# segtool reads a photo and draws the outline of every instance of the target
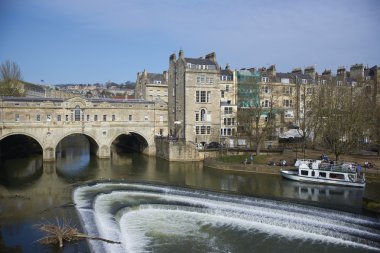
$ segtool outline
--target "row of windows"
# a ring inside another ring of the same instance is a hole
[[[229,128],[221,128],[220,131],[220,135],[223,136],[230,136],[235,134],[235,129],[231,128],[233,129]]]
[[[84,117],[85,115],[78,116],[77,114],[73,115],[74,114],[69,115],[68,114],[64,115],[64,120],[67,121],[84,121]],[[36,121],[40,122],[42,120],[42,116],[39,114],[37,114],[36,117]],[[52,118],[51,114],[47,114],[46,117],[46,121],[50,121],[53,119]],[[15,114],[15,121],[18,122],[20,121],[20,114]],[[62,121],[62,115],[57,115],[57,121]],[[98,121],[98,115],[93,115],[93,121]],[[102,117],[103,121],[107,121],[107,115],[102,115]],[[116,116],[115,115],[111,115],[111,120],[114,121],[116,120]],[[90,115],[86,115],[86,120],[89,121],[90,121]],[[132,115],[128,115],[128,120],[131,121],[132,119]],[[150,118],[147,116],[145,116],[145,120],[147,120]]]
[[[288,84],[290,83],[290,79],[288,78],[281,78],[281,83]],[[262,77],[261,80],[261,82],[267,83],[269,82],[269,78],[267,77]],[[307,84],[308,82],[308,80],[306,79],[301,79],[302,84]]]
[[[224,125],[235,125],[235,118],[224,118]]]
[[[221,77],[220,75],[220,80],[225,81],[232,81],[233,79],[233,77],[231,76],[226,75],[222,75]]]
[[[210,77],[204,75],[200,75],[202,76],[197,76],[197,84],[213,84],[213,79],[214,78]]]
[[[207,103],[211,102],[211,91],[196,91],[196,102],[199,103]]]
[[[196,129],[196,134],[201,134],[206,135],[207,133],[207,135],[211,134],[211,126],[197,126],[195,127]]]

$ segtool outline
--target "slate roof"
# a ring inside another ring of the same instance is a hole
[[[166,81],[163,74],[155,73],[148,73],[147,75],[149,82],[149,83],[153,83],[155,81],[161,81],[161,84],[165,84],[166,82]]]
[[[188,63],[199,65],[212,65],[216,66],[216,64],[212,61],[210,59],[198,58],[185,58],[185,61]]]
[[[229,70],[222,69],[220,72],[220,75],[225,76],[233,76],[233,71]]]

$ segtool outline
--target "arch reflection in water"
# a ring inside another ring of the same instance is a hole
[[[74,191],[73,198],[86,230],[90,234],[117,241],[122,241],[121,245],[91,242],[92,250],[98,252],[183,252],[185,248],[187,252],[346,252],[368,252],[380,250],[380,224],[378,220],[359,215],[318,208],[261,199],[227,195],[215,193],[155,185],[119,182],[94,184],[80,187]]]
[[[90,167],[91,156],[90,149],[90,143],[86,137],[81,135],[73,135],[65,138],[59,143],[57,147],[56,158],[56,170],[58,175],[64,178],[68,178],[72,179],[74,178],[78,179],[82,176],[86,174],[86,172]],[[93,159],[95,163],[96,159]]]
[[[40,178],[43,173],[43,164],[42,155],[31,155],[15,159],[5,159],[1,161],[0,177],[5,184],[11,186],[13,185],[18,186],[25,183],[30,184]]]

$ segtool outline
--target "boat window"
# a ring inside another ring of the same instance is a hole
[[[343,181],[344,177],[344,174],[330,173],[330,178],[337,179],[342,179]]]
[[[301,175],[308,175],[308,171],[306,170],[301,170]]]
[[[324,172],[319,172],[319,176],[322,177],[326,177],[326,173]]]
[[[315,176],[315,172],[313,170],[311,176],[314,177]]]

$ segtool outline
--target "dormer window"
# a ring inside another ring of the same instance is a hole
[[[154,82],[152,83],[157,84],[161,84],[161,81],[159,80],[154,80]]]
[[[289,78],[281,78],[281,83],[288,84],[289,84]]]
[[[269,78],[267,77],[263,77],[262,76],[261,81],[265,83],[269,82]]]

